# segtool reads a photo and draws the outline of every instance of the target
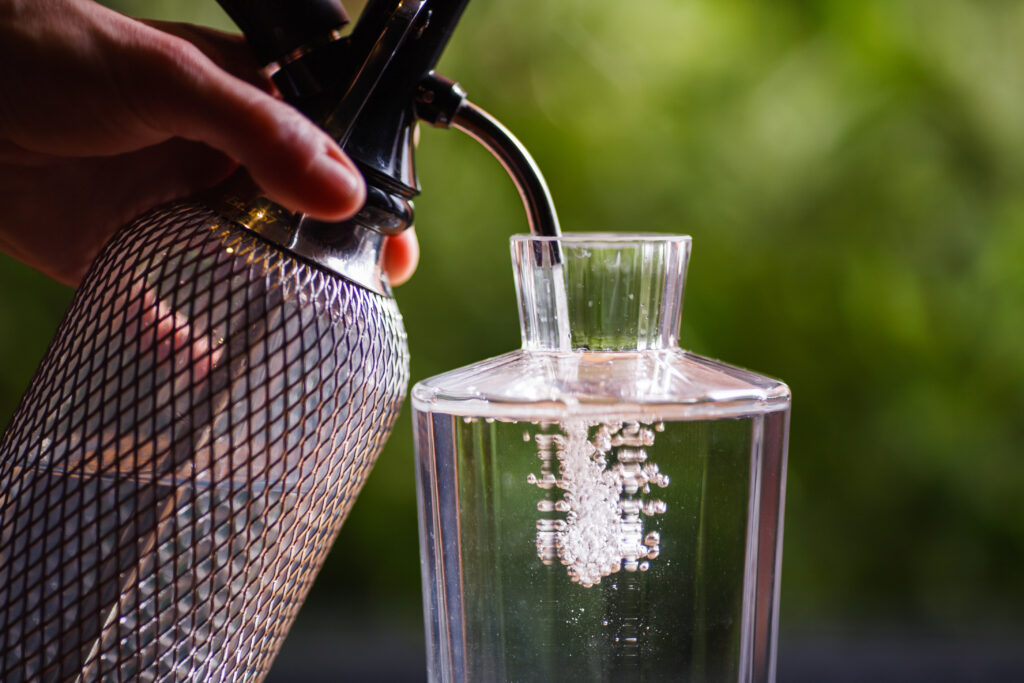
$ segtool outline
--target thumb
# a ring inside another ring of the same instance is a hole
[[[357,168],[329,136],[294,108],[220,68],[198,48],[186,41],[138,23],[144,41],[130,62],[117,60],[125,98],[130,98],[138,115],[150,127],[166,135],[200,141],[225,153],[245,167],[270,198],[288,207],[330,221],[349,217],[360,209],[365,198],[365,184]]]

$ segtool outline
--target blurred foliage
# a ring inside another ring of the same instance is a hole
[[[566,230],[664,231],[693,234],[694,249],[682,338],[686,348],[786,379],[794,391],[782,598],[782,625],[849,619],[1020,623],[1024,604],[1024,181],[1024,94],[1018,75],[1024,60],[1024,4],[1013,2],[842,0],[827,1],[653,0],[628,4],[589,0],[471,3],[440,68],[519,135],[546,172]],[[397,292],[409,332],[414,380],[499,353],[519,345],[506,236],[527,229],[518,198],[498,164],[464,135],[424,129],[418,165],[424,192],[416,204],[423,262],[414,281]],[[370,604],[417,622],[420,603],[411,432],[407,408],[315,588],[319,603],[354,612]],[[6,259],[0,265],[0,413],[10,416],[70,294]],[[228,25],[211,0],[121,1],[111,4],[132,14]]]

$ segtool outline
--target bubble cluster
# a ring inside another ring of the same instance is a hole
[[[586,588],[599,583],[602,577],[621,571],[646,571],[660,552],[660,534],[656,531],[644,532],[642,516],[663,515],[667,508],[663,501],[644,497],[654,486],[665,488],[670,479],[649,461],[646,449],[654,444],[655,432],[664,430],[660,423],[651,428],[637,422],[595,423],[578,420],[560,423],[561,434],[535,434],[534,439],[540,464],[539,474],[529,474],[526,482],[543,490],[560,489],[563,493],[560,499],[543,498],[537,503],[538,512],[565,513],[559,517],[540,518],[537,522],[536,546],[538,557],[547,565],[557,561],[566,566],[570,578]]]

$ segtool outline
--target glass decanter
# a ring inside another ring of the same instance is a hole
[[[558,237],[516,236],[511,243],[522,330],[522,349],[424,380],[413,391],[429,676],[432,681],[774,681],[785,474],[790,392],[783,383],[682,350],[677,344],[683,288],[690,247],[688,236],[577,234]]]

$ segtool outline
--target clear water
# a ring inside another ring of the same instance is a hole
[[[555,326],[558,349],[565,351],[571,350],[572,342],[572,337],[568,303],[566,292],[565,277],[562,266],[558,263],[553,263],[550,268],[549,274],[555,307]]]
[[[763,650],[775,623],[772,589],[778,568],[780,502],[786,411],[739,414],[726,419],[691,420],[659,416],[639,422],[617,416],[552,423],[532,419],[526,410],[519,420],[429,412],[416,412],[421,495],[425,511],[423,531],[431,680],[478,681],[771,681],[772,654]]]

